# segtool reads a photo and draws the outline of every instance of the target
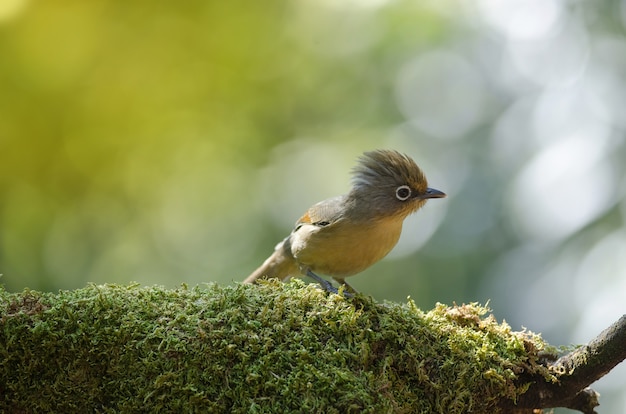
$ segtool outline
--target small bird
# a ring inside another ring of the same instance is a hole
[[[426,176],[410,157],[394,150],[375,150],[362,154],[352,172],[352,188],[347,194],[331,198],[315,204],[297,221],[291,234],[276,246],[274,252],[264,263],[245,279],[243,283],[253,283],[259,279],[276,278],[284,281],[295,275],[306,275],[314,279],[328,292],[338,293],[338,289],[317,274],[328,275],[342,285],[347,292],[356,293],[355,289],[345,282],[345,278],[361,272],[387,255],[399,240],[404,219],[422,207],[428,199],[446,197],[445,193],[428,187]]]

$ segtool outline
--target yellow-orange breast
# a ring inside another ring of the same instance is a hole
[[[396,244],[401,234],[403,218],[388,218],[356,224],[352,223],[348,224],[344,219],[322,227],[308,224],[302,226],[290,236],[291,250],[295,259],[301,268],[307,268],[315,272],[331,276],[346,277],[361,272],[387,255]]]

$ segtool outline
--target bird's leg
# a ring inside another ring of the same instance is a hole
[[[306,275],[310,277],[316,281],[321,285],[323,289],[329,292],[337,294],[338,293],[338,289],[333,286],[330,282],[322,278],[314,273],[309,269],[307,269],[306,274]]]
[[[334,280],[345,287],[345,291],[348,292],[353,295],[359,293],[358,291],[345,281],[345,279],[337,277],[333,277]]]
[[[331,293],[337,294],[339,293],[338,289],[333,286],[330,282],[324,279],[317,275],[309,269],[306,270],[306,275],[310,277],[316,281],[321,285],[323,289]],[[349,297],[353,297],[352,293],[344,292],[344,296]]]

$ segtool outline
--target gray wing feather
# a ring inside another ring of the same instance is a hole
[[[338,196],[320,202],[312,206],[297,222],[294,231],[301,227],[304,224],[311,224],[322,227],[333,223],[342,218],[344,206],[345,196]]]

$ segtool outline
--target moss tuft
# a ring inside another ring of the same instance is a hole
[[[10,294],[0,288],[0,411],[5,412],[300,412],[495,413],[500,399],[514,399],[527,388],[517,381],[521,373],[540,372],[549,380],[551,375],[537,362],[546,345],[536,334],[511,332],[509,325],[497,323],[485,307],[474,304],[450,307],[440,305],[425,314],[411,301],[405,304],[381,303],[362,296],[350,299],[326,293],[297,279],[287,284],[271,281],[256,285],[184,287],[172,291],[161,287],[105,285],[54,294],[31,291]]]

